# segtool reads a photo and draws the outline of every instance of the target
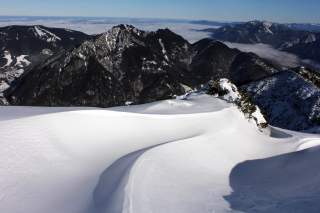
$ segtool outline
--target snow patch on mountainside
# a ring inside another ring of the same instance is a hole
[[[233,84],[227,79],[220,79],[219,84],[221,89],[228,92],[223,96],[223,99],[230,102],[234,102],[238,101],[241,97],[240,93],[238,92],[237,87]]]
[[[28,66],[32,63],[25,58],[29,56],[27,55],[22,55],[17,57],[16,58],[16,62],[15,66],[22,67]]]
[[[46,40],[48,42],[55,42],[59,40],[61,40],[61,38],[56,35],[52,33],[47,30],[44,29],[39,26],[35,26],[34,29],[36,34],[35,35],[40,38]]]
[[[273,23],[269,22],[263,22],[262,24],[264,28],[264,30],[265,32],[270,34],[274,34],[270,28],[272,27]]]
[[[12,57],[10,53],[11,52],[5,51],[4,54],[3,58],[7,60],[6,64],[2,67],[0,68],[4,68],[10,66],[13,61]]]
[[[162,52],[167,62],[169,61],[169,60],[165,46],[162,40],[163,39],[159,39],[159,43],[162,49]]]

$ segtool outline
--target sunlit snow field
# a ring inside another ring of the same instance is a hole
[[[0,212],[21,213],[29,212],[36,213],[116,213],[120,212],[131,213],[162,213],[263,212],[315,212],[320,208],[319,187],[320,170],[318,164],[320,159],[319,136],[293,132],[270,127],[261,133],[254,123],[247,120],[237,107],[217,98],[205,95],[195,95],[186,100],[168,100],[137,106],[129,106],[106,109],[86,108],[0,107]]]

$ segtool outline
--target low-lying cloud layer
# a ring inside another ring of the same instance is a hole
[[[236,48],[244,52],[252,52],[256,54],[261,57],[274,62],[284,67],[296,67],[300,65],[301,61],[299,57],[293,54],[282,51],[280,51],[266,44],[248,44],[236,43],[224,42],[228,47],[232,48]]]

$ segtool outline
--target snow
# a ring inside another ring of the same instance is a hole
[[[277,74],[262,80],[248,84],[242,88],[252,95],[252,97],[256,104],[260,106],[267,112],[269,113],[269,122],[279,127],[285,127],[294,130],[306,130],[319,126],[309,121],[316,120],[320,112],[319,103],[320,92],[318,87],[311,83],[307,82],[300,76],[290,71],[282,71]]]
[[[257,124],[260,124],[267,123],[267,122],[262,113],[261,112],[260,108],[256,106],[256,110],[253,114],[252,112],[252,116],[256,119]]]
[[[273,24],[270,22],[263,22],[263,24],[265,32],[269,33],[270,34],[275,34],[271,31],[270,27],[271,28]]]
[[[16,66],[21,67],[28,66],[32,63],[25,58],[29,56],[27,55],[20,55],[22,56],[18,56],[16,59],[17,61],[15,65]]]
[[[318,138],[309,138],[302,140],[301,143],[297,149],[299,151],[305,150],[313,147],[320,146],[320,139]]]
[[[169,60],[166,49],[165,48],[164,44],[161,38],[159,39],[159,43],[162,49],[162,52],[164,56],[166,61],[170,61]]]
[[[12,57],[9,51],[5,51],[4,53],[4,57],[3,58],[7,60],[7,63],[1,68],[4,68],[10,66],[13,61]]]
[[[34,28],[38,36],[41,37],[45,36],[45,33],[37,26],[34,27]]]
[[[315,34],[309,34],[305,41],[303,42],[306,43],[311,43],[317,41],[317,38]]]
[[[240,93],[236,85],[235,85],[228,79],[220,79],[218,83],[219,90],[225,91],[227,93],[222,96],[218,97],[226,101],[229,103],[232,103],[237,105],[241,108],[244,103],[243,100],[244,99]],[[244,113],[244,117],[254,122],[260,131],[263,131],[263,126],[267,124],[267,122],[259,107],[255,105],[255,111],[249,114],[250,113]],[[185,94],[185,95],[178,97],[178,99],[186,99],[194,92],[190,92]]]
[[[2,80],[0,82],[0,92],[2,92],[9,88],[10,86],[8,83]]]
[[[168,100],[142,105],[119,107],[106,109],[90,108],[51,108],[29,107],[0,107],[0,212],[21,213],[27,212],[40,213],[100,213],[104,212],[143,213],[157,212],[178,213],[237,212],[253,209],[261,212],[268,207],[269,212],[277,212],[278,207],[284,212],[291,212],[293,206],[286,202],[286,206],[280,205],[272,196],[266,197],[261,189],[265,188],[266,182],[252,181],[245,190],[245,194],[235,185],[243,180],[235,178],[240,164],[240,171],[247,180],[258,177],[264,180],[264,175],[281,174],[281,180],[290,179],[290,171],[299,172],[303,169],[312,171],[312,175],[295,178],[294,187],[290,187],[290,181],[283,181],[281,191],[276,195],[283,199],[288,197],[294,188],[300,189],[299,198],[319,207],[318,196],[303,188],[308,181],[320,174],[317,166],[307,167],[308,163],[313,165],[319,163],[308,152],[304,155],[297,151],[304,144],[310,144],[310,140],[320,140],[319,135],[311,135],[271,128],[272,136],[268,136],[258,131],[253,124],[247,121],[237,107],[222,100],[208,95],[193,94],[186,100]],[[286,158],[276,156],[288,153],[292,159],[299,159],[305,156],[295,171],[295,164],[285,164]],[[253,176],[247,168],[266,169],[269,173],[261,172]],[[267,182],[268,187],[277,182],[277,176]],[[256,159],[260,159],[257,164],[262,161],[264,167],[254,167]],[[319,189],[319,182],[312,181],[312,188]],[[242,210],[241,202],[250,203],[246,209]],[[271,163],[264,165],[271,158]],[[249,166],[244,167],[249,159]],[[229,84],[222,83],[227,88]]]
[[[79,57],[83,60],[85,61],[86,59],[86,57],[81,53],[79,53]]]
[[[53,54],[52,50],[48,49],[44,49],[40,52],[45,55],[53,55]]]
[[[131,101],[126,101],[125,104],[127,106],[132,105],[134,103]]]
[[[39,26],[35,26],[34,29],[36,33],[36,37],[37,36],[42,39],[46,40],[48,42],[56,42],[57,40],[61,40],[61,38],[56,35],[52,33],[47,30],[44,29]]]
[[[235,102],[239,99],[241,98],[240,93],[238,91],[237,87],[233,84],[227,79],[220,79],[219,82],[219,84],[222,90],[227,91],[227,93],[228,94],[224,95],[223,99],[229,102]]]

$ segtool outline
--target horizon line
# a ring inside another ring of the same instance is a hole
[[[127,16],[129,17],[121,16],[72,16],[67,16],[69,15],[64,16],[54,15],[55,16],[49,15],[51,16],[37,15],[0,15],[0,18],[15,18],[19,17],[24,18],[28,17],[33,18],[96,18],[100,19],[107,18],[131,19],[132,19],[161,20],[189,22],[194,21],[212,22],[225,23],[233,23],[238,22],[242,23],[254,21],[259,21],[264,22],[264,21],[273,23],[288,24],[320,24],[320,22],[278,22],[266,20],[257,19],[247,20],[236,20],[228,21],[224,20],[204,19],[197,19],[177,18],[173,18],[153,17],[133,17]]]

